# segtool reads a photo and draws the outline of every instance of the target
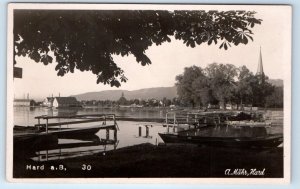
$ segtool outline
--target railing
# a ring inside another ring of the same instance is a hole
[[[169,112],[166,114],[165,121],[165,126],[167,126],[167,132],[169,132],[169,127],[173,127],[173,132],[175,132],[175,128],[177,128],[181,125],[187,125],[189,130],[191,128],[195,129],[206,126],[225,126],[244,127],[242,126],[251,127],[270,127],[274,124],[270,121],[266,120],[262,122],[251,120],[244,120],[230,121],[230,117],[234,115],[224,113],[216,112],[203,112],[195,113],[173,112]]]
[[[220,123],[221,121],[220,116],[216,115],[208,115],[201,113],[183,113],[170,112],[166,113],[165,123],[169,125],[174,125],[175,123],[175,126],[181,124],[193,124],[198,123],[200,119],[204,120],[201,122],[205,123],[209,120],[213,120],[217,123],[218,122]]]
[[[171,127],[173,128],[173,132],[175,132],[175,128],[178,128],[180,124],[181,125],[188,125],[189,127],[192,125],[196,126],[199,122],[199,119],[204,116],[203,115],[192,113],[185,113],[170,112],[166,113],[165,121],[165,124],[167,127],[169,133],[169,127]]]
[[[38,124],[35,124],[35,127],[38,127],[39,130],[41,127],[45,127],[46,133],[48,133],[49,128],[59,126],[59,129],[61,129],[61,126],[64,125],[69,125],[87,123],[94,122],[98,122],[102,121],[102,125],[105,126],[110,126],[115,128],[113,129],[119,130],[118,124],[117,123],[115,114],[84,114],[86,115],[82,115],[62,116],[46,116],[48,115],[37,116],[34,118],[38,120]],[[66,121],[53,123],[49,123],[49,119],[50,121],[52,119],[77,119],[74,121]],[[107,121],[109,120],[113,122],[112,123],[111,125],[107,125]],[[41,120],[45,121],[45,123],[41,123]]]

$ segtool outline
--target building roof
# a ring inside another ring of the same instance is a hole
[[[59,104],[78,104],[79,103],[75,97],[55,97],[55,98]]]
[[[52,103],[54,99],[54,97],[47,97],[46,99],[47,101]]]

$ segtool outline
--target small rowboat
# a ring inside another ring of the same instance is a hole
[[[265,148],[276,147],[280,145],[283,141],[283,135],[281,134],[276,134],[264,136],[250,137],[215,137],[195,136],[183,135],[176,133],[159,133],[159,135],[165,143],[187,143],[201,145],[217,146],[238,147],[248,147]]]

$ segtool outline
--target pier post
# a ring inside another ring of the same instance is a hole
[[[168,128],[168,113],[166,113],[166,124]]]
[[[40,130],[40,118],[38,118],[38,130]]]
[[[139,137],[141,137],[142,133],[141,135],[142,131],[142,127],[140,126],[139,126]]]
[[[102,125],[106,125],[106,116],[104,116],[104,120]]]
[[[109,136],[110,132],[109,134],[110,130],[108,129],[106,129],[106,140],[109,140]]]
[[[167,125],[167,133],[169,133],[169,125]]]
[[[176,120],[176,113],[174,113],[173,121],[173,125],[175,128]]]
[[[113,115],[113,119],[115,127],[117,125],[115,115]]]
[[[149,137],[149,128],[150,127],[146,126],[146,137]]]
[[[48,117],[46,120],[46,133],[48,133]]]
[[[117,129],[115,127],[114,132],[114,141],[118,140],[117,139]]]
[[[174,117],[173,130],[173,132],[175,132],[175,128],[176,120],[176,114],[175,112]],[[178,123],[178,125],[179,125],[179,124]]]

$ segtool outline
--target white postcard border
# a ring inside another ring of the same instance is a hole
[[[13,64],[13,9],[72,9],[81,10],[86,9],[119,10],[130,10],[134,9],[147,10],[173,10],[180,9],[197,10],[200,8],[228,10],[229,9],[240,9],[252,6],[274,6],[283,6],[290,15],[291,19],[292,17],[292,7],[288,5],[207,5],[169,4],[89,4],[41,3],[9,3],[8,8],[7,37],[7,118],[6,159],[6,174],[8,182],[25,183],[104,183],[118,184],[123,183],[132,183],[139,184],[143,183],[164,184],[286,184],[290,183],[291,173],[291,99],[291,69],[292,61],[291,56],[292,48],[291,40],[292,24],[292,18],[288,24],[286,25],[290,27],[290,35],[286,37],[289,42],[287,53],[289,51],[289,60],[285,60],[290,63],[284,66],[284,72],[285,76],[284,81],[284,159],[284,178],[141,178],[61,178],[45,178],[41,179],[29,178],[13,178],[12,174],[13,160],[13,150],[12,146],[13,142],[13,98],[14,94],[13,87],[13,66],[9,66]]]

